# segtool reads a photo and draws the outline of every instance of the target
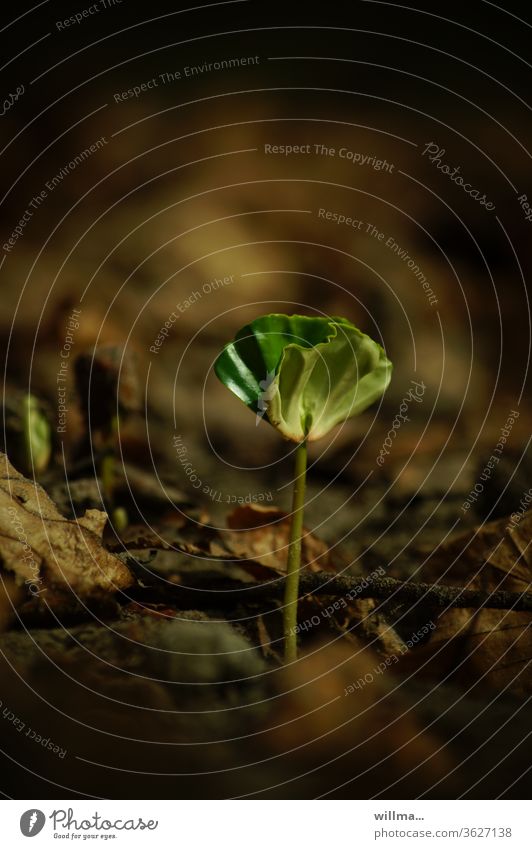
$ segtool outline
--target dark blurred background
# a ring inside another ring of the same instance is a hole
[[[228,3],[182,11],[161,4],[140,11],[123,1],[58,30],[57,23],[82,10],[71,4],[44,4],[4,30],[10,61],[3,73],[5,93],[23,83],[26,92],[4,117],[2,236],[7,239],[33,197],[79,153],[104,136],[102,147],[64,177],[35,212],[3,264],[3,342],[9,378],[51,392],[65,320],[83,295],[81,325],[75,340],[77,351],[96,342],[119,342],[139,352],[143,379],[151,366],[147,395],[153,429],[161,428],[154,452],[171,465],[173,424],[191,440],[193,458],[201,467],[207,432],[227,463],[258,465],[254,420],[208,373],[217,349],[249,318],[266,311],[343,313],[384,343],[397,371],[385,404],[391,415],[414,376],[428,385],[423,422],[431,421],[431,453],[445,445],[439,484],[449,486],[477,438],[490,440],[521,393],[529,344],[527,280],[529,227],[516,197],[527,191],[530,167],[527,47],[530,25],[520,20],[519,3],[500,11],[491,2],[441,7],[365,2],[314,9],[293,4]],[[173,309],[209,281],[233,275],[232,282],[185,308],[156,356],[148,350]],[[440,162],[455,168],[495,206],[491,212],[467,195],[421,153],[430,142],[446,152]],[[412,258],[438,303],[431,305],[421,283],[402,258],[366,232],[371,224]],[[238,57],[257,57],[256,63],[186,76],[184,67]],[[260,461],[280,458],[276,437],[261,427]],[[394,166],[380,170],[338,157],[341,147]],[[311,145],[311,154],[266,155],[264,144]],[[320,207],[361,220],[360,230],[318,218]],[[374,417],[371,412],[342,431],[335,444],[367,431]],[[224,462],[203,471],[218,489]],[[157,83],[133,98],[122,93],[155,79]],[[336,156],[314,155],[314,143],[336,149]],[[387,433],[386,417],[373,427]],[[254,488],[246,475],[238,486]],[[169,72],[182,78],[162,83]]]

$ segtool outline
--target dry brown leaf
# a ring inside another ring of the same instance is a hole
[[[532,551],[530,547],[532,536],[532,511],[524,515],[520,523],[508,531],[510,519],[506,518],[484,524],[456,537],[438,548],[430,559],[429,568],[437,575],[445,573],[445,582],[450,584],[460,579],[468,579],[472,588],[495,589],[524,591],[532,579]]]
[[[224,543],[223,538],[218,531],[206,525],[189,522],[181,528],[163,523],[151,528],[139,525],[127,527],[119,539],[110,540],[107,545],[111,551],[122,551],[126,549],[133,558],[144,560],[148,554],[149,570],[157,575],[162,573],[166,580],[190,586],[199,581],[201,585],[215,586],[219,581],[234,581],[247,584],[256,581],[266,581],[271,579],[271,570],[264,567],[257,561],[238,558]],[[150,582],[148,576],[144,575],[141,580]]]
[[[88,598],[128,587],[134,582],[131,572],[121,561],[101,546],[101,537],[107,514],[97,510],[89,510],[77,521],[68,520],[60,514],[55,505],[40,485],[26,478],[14,469],[5,455],[0,454],[0,553],[3,569],[14,577],[18,586],[25,586],[29,596],[38,597],[51,603],[52,595],[70,588],[77,596]]]
[[[216,529],[198,522],[189,521],[181,528],[161,524],[155,528],[140,526],[130,526],[122,535],[119,543],[115,541],[109,543],[110,550],[122,550],[124,546],[131,552],[138,553],[148,549],[169,551],[169,563],[175,562],[175,572],[178,573],[196,560],[198,567],[197,571],[215,569],[217,578],[225,572],[227,576],[239,581],[247,577],[259,582],[272,580],[272,571],[280,575],[285,573],[290,525],[289,517],[277,508],[252,505],[244,505],[235,509],[227,518],[228,529]],[[304,529],[302,548],[302,566],[312,571],[337,571],[333,565],[327,544]],[[186,568],[187,584],[191,578],[190,569]],[[185,564],[179,557],[180,553],[189,559]],[[157,572],[157,563],[153,567]]]
[[[451,608],[439,617],[436,629],[427,645],[416,652],[416,665],[430,657],[428,673],[442,679],[449,675],[456,681],[470,687],[478,681],[480,686],[487,685],[499,692],[503,690],[519,695],[532,692],[532,676],[527,673],[532,657],[532,614],[525,612],[514,613],[504,610]],[[529,593],[532,578],[530,544],[532,536],[532,513],[527,513],[515,528],[508,530],[509,519],[497,520],[458,536],[435,551],[422,575],[422,580],[488,591],[503,590]]]
[[[380,602],[373,599],[358,599],[350,603],[344,612],[345,618],[345,623],[343,627],[339,625],[338,630],[343,631],[346,639],[351,642],[353,638],[353,623],[356,623],[356,629],[372,647],[385,657],[401,656],[408,648],[395,629],[387,616],[378,609],[382,606]],[[332,616],[331,621],[335,621]]]
[[[221,534],[225,544],[236,556],[257,561],[263,565],[281,573],[286,572],[286,565],[290,526],[289,515],[274,507],[259,505],[244,505],[236,508],[227,518],[229,529]],[[332,563],[329,548],[325,542],[304,529],[302,541],[302,566],[314,572],[325,571],[337,571]]]

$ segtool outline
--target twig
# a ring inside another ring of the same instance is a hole
[[[411,603],[421,600],[442,608],[450,607],[479,609],[484,608],[532,612],[532,593],[503,591],[489,591],[426,583],[405,582],[387,577],[354,578],[349,576],[335,576],[325,572],[301,574],[299,590],[301,598],[308,595],[343,597],[349,600],[372,598],[385,600],[390,598],[399,603]],[[154,590],[158,597],[191,603],[196,607],[214,606],[219,607],[242,602],[252,603],[265,600],[282,598],[286,577],[278,576],[274,581],[263,584],[231,587],[225,582],[218,585],[211,583],[208,587],[203,584],[183,586],[170,583],[161,578],[141,591],[142,596]],[[142,583],[149,583],[154,576],[143,574]],[[127,559],[132,566],[132,558]]]
[[[393,597],[396,602],[414,602],[422,599],[440,607],[508,609],[532,612],[532,594],[506,591],[488,591],[436,584],[408,582],[403,582],[393,578],[382,577],[362,579],[347,577],[332,577],[324,572],[302,576],[300,588],[306,594],[348,595],[355,598],[372,598],[385,599]]]

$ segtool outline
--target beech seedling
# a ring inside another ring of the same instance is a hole
[[[215,362],[214,370],[221,382],[252,410],[267,421],[286,439],[295,443],[295,468],[283,616],[285,661],[290,662],[297,658],[297,610],[307,462],[307,444],[327,435],[335,426],[360,413],[382,396],[391,379],[392,365],[381,346],[344,318],[313,317],[297,315],[270,314],[259,317],[239,330],[233,341],[226,345]]]

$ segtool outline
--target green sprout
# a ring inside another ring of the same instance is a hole
[[[127,512],[124,507],[116,505],[117,458],[119,439],[119,419],[117,415],[112,417],[110,425],[110,433],[106,445],[105,452],[102,459],[100,470],[102,485],[102,492],[104,497],[104,501],[109,511],[113,526],[118,533],[122,533],[128,525],[129,521]]]
[[[28,393],[24,399],[22,413],[25,453],[25,469],[34,470],[36,474],[43,472],[47,467],[50,461],[52,450],[51,427],[36,398]]]
[[[290,662],[297,658],[297,614],[307,459],[307,444],[325,436],[337,425],[360,413],[382,396],[390,381],[392,366],[382,347],[344,318],[311,317],[295,315],[269,314],[258,318],[239,330],[232,342],[225,346],[215,362],[214,369],[220,381],[259,416],[264,418],[286,439],[296,443],[292,507],[283,614],[285,661]]]
[[[52,429],[50,423],[53,414],[44,400],[24,391],[20,391],[9,387],[4,394],[4,399],[1,405],[3,432],[0,438],[0,450],[7,454],[14,465],[27,476],[40,476],[48,469],[53,453]]]

